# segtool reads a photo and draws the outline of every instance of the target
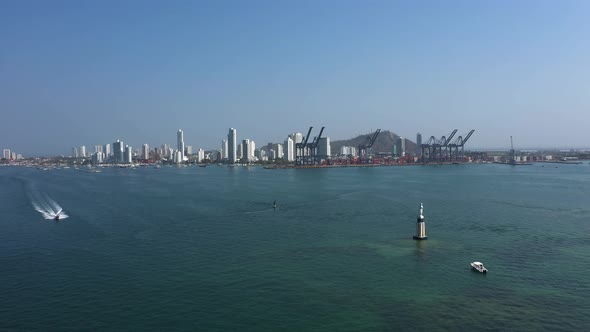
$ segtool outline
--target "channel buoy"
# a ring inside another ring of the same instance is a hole
[[[425,240],[427,239],[425,223],[423,212],[423,203],[420,203],[420,210],[419,214],[417,218],[416,229],[416,235],[412,237],[414,238],[412,239],[419,240]]]

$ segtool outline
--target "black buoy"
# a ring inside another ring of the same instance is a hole
[[[275,208],[277,208],[276,199],[273,203],[273,208],[277,209]]]

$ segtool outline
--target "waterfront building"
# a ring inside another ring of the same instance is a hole
[[[250,162],[251,158],[250,147],[251,149],[250,140],[248,139],[244,139],[242,142],[241,147],[242,145],[242,158],[245,159],[246,162]]]
[[[13,160],[17,160],[17,153],[15,152],[11,152],[11,159]]]
[[[72,150],[72,155],[70,155],[74,158],[78,158],[78,149],[75,147],[73,147]]]
[[[124,148],[123,143],[122,141],[118,140],[117,141],[113,143],[114,163],[117,164],[123,163]]]
[[[4,149],[3,152],[3,158],[7,160],[10,160],[11,158],[11,150],[9,149]]]
[[[101,152],[101,153],[103,152],[103,148],[102,145],[95,145],[94,148],[94,153]]]
[[[284,158],[285,160],[290,162],[295,160],[294,153],[295,153],[294,148],[294,144],[293,135],[289,135],[285,141],[284,144],[284,154],[285,154]]]
[[[88,156],[86,154],[86,148],[85,146],[81,146],[79,150],[79,153],[80,157],[84,157]]]
[[[249,149],[248,148],[249,154],[248,153],[250,162],[251,161],[255,160],[255,153],[256,145],[254,141],[252,140],[250,140]]]
[[[277,159],[281,159],[284,158],[284,148],[283,144],[279,144],[281,143],[277,144],[276,143],[276,147]]]
[[[105,158],[106,158],[110,157],[111,153],[111,145],[109,144],[105,144],[103,147],[103,153],[105,154]]]
[[[123,162],[126,163],[131,163],[132,161],[132,149],[129,145],[125,146],[124,154],[124,158]]]
[[[236,160],[238,161],[242,159],[243,157],[243,145],[241,142],[239,145],[238,143],[237,150],[237,154],[236,158],[237,158]]]
[[[294,134],[293,133],[294,138],[294,142],[295,144],[300,143],[304,142],[303,141],[303,137],[302,133],[298,132]]]
[[[173,161],[178,164],[180,164],[182,161],[182,153],[179,151],[177,150],[173,152]]]
[[[331,155],[330,137],[321,137],[318,142],[318,150],[317,152],[320,159],[321,160],[326,160],[330,159]]]
[[[228,159],[228,140],[224,139],[223,141],[222,139],[222,147],[221,151],[222,151],[221,155],[221,159]]]
[[[422,140],[422,135],[419,131],[416,136],[417,154],[419,157],[422,153],[422,146],[421,148]]]
[[[229,129],[228,138],[228,158],[230,163],[234,163],[237,161],[238,157],[238,152],[236,144],[237,144],[237,131],[234,127]]]
[[[16,157],[17,161],[18,160],[24,159],[23,158],[22,154],[17,154]]]
[[[96,151],[92,156],[92,163],[96,165],[96,164],[100,164],[103,163],[104,158],[102,157],[104,156],[103,152]]]
[[[197,158],[197,162],[200,163],[204,161],[205,159],[205,152],[201,147],[198,151]]]
[[[184,145],[183,132],[180,128],[177,133],[177,150],[181,152],[181,160],[184,160],[184,149],[185,151]]]
[[[394,156],[400,157],[404,157],[406,153],[406,140],[405,138],[400,136],[396,139],[396,143],[394,146]]]
[[[188,155],[189,156],[193,154],[192,146],[186,146],[185,149],[185,155],[188,159]]]
[[[149,145],[147,143],[142,145],[142,158],[146,160],[148,160],[150,159],[149,154]]]

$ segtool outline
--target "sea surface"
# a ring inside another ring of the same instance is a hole
[[[106,168],[100,173],[71,169],[42,170],[20,167],[0,167],[0,331],[302,331],[505,330],[590,331],[590,164],[575,165],[536,164],[531,166],[469,165],[267,170],[260,167],[174,167],[126,169]],[[60,206],[69,217],[61,221],[46,220],[34,207],[41,199]],[[424,203],[428,241],[412,241],[420,202]],[[490,272],[485,275],[470,270],[469,262],[482,261]],[[271,208],[275,199],[279,208]]]

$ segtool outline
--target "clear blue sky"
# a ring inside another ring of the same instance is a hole
[[[457,127],[462,134],[475,127],[470,146],[484,148],[507,147],[512,134],[520,147],[590,146],[590,1],[242,1],[4,1],[0,1],[0,148],[11,148],[26,155],[49,154],[69,154],[72,146],[104,144],[120,138],[135,147],[147,142],[151,146],[175,142],[177,128],[184,128],[186,144],[207,149],[218,148],[229,127],[238,128],[238,139],[253,138],[259,145],[283,141],[288,133],[324,125],[331,140],[346,138],[378,128],[388,129],[414,140],[416,132],[441,137]]]

